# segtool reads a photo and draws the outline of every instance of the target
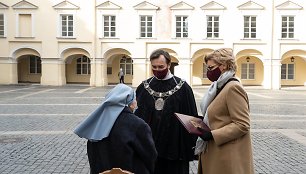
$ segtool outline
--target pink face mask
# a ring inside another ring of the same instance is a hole
[[[163,69],[165,70],[152,70],[155,77],[159,79],[164,79],[168,73],[168,68]]]
[[[207,77],[210,81],[215,82],[213,81],[217,81],[221,74],[221,69],[220,71],[219,67],[215,68],[215,69],[211,71],[207,70]]]

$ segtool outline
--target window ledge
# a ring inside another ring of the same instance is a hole
[[[55,37],[58,39],[76,39],[76,37]]]
[[[0,39],[6,39],[8,37],[4,36],[0,36]]]
[[[157,40],[157,38],[153,37],[155,38],[151,37],[138,37],[140,38],[135,38],[141,40],[147,40],[145,39],[150,40]]]
[[[173,39],[178,40],[192,40],[192,39],[188,37],[184,38],[183,36],[183,38],[179,37],[175,38],[171,38]]]
[[[244,38],[239,40],[243,41],[261,41],[261,39],[255,38]]]
[[[119,40],[121,38],[115,37],[101,37],[98,39],[110,39]]]
[[[299,39],[293,38],[281,38],[277,40],[283,41],[281,40],[288,41],[299,41]]]
[[[19,36],[14,38],[18,39],[34,39],[36,37],[21,37],[20,38]]]
[[[202,40],[214,40],[223,41],[223,39],[221,38],[205,38]]]

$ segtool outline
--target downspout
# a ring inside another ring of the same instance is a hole
[[[270,59],[271,73],[270,88],[273,89],[273,78],[272,80],[273,76],[273,61],[272,61],[274,54],[273,50],[274,46],[274,24],[275,26],[274,17],[274,0],[272,0],[272,26],[271,41],[271,57]]]
[[[96,58],[96,51],[97,47],[95,46],[97,46],[96,41],[96,35],[97,21],[96,12],[97,14],[96,9],[96,0],[94,0],[94,26],[93,41],[94,51],[93,56],[94,56],[93,60],[94,58],[93,64],[94,62],[94,74],[92,74],[93,78],[94,78],[93,83],[94,81],[94,86],[97,86],[97,82],[96,75],[97,71]]]

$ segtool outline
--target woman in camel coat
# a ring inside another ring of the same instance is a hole
[[[205,61],[208,68],[207,73],[207,77],[213,82],[208,91],[204,97],[201,105],[201,109],[204,116],[204,122],[210,127],[211,132],[202,131],[204,132],[198,139],[195,153],[199,155],[199,174],[254,174],[252,148],[250,130],[250,124],[249,103],[247,94],[238,80],[234,77],[236,69],[235,60],[231,49],[219,49],[206,56]]]

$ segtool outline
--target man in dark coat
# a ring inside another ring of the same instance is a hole
[[[137,87],[136,94],[138,108],[135,113],[138,116],[146,121],[151,128],[156,148],[158,152],[158,156],[155,169],[155,174],[189,174],[189,161],[194,160],[194,153],[193,148],[195,144],[197,137],[188,133],[175,116],[174,112],[195,116],[197,116],[196,104],[192,90],[186,82],[179,78],[172,75],[169,69],[170,68],[171,60],[169,53],[162,50],[157,50],[151,54],[150,59],[154,76],[146,80]]]

